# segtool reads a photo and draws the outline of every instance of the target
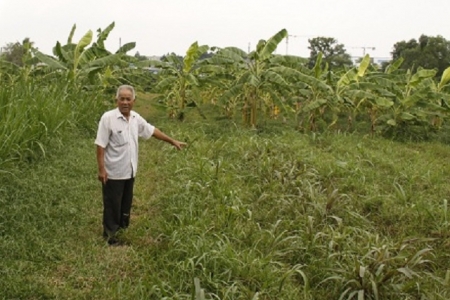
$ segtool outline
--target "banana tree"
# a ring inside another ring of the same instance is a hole
[[[34,50],[34,55],[50,69],[65,73],[66,79],[71,83],[79,83],[84,86],[98,84],[101,79],[101,74],[109,68],[112,69],[120,67],[128,67],[126,62],[123,60],[125,53],[135,47],[135,43],[129,43],[124,45],[114,54],[104,48],[104,42],[114,27],[114,22],[104,30],[98,30],[98,39],[93,44],[93,33],[90,29],[76,44],[72,41],[76,29],[76,25],[73,26],[67,40],[67,44],[63,45],[58,41],[53,49],[54,57],[44,54],[38,50]]]
[[[385,84],[395,96],[393,99],[393,103],[392,107],[379,117],[380,129],[384,132],[392,135],[403,134],[414,134],[416,129],[423,131],[431,129],[431,119],[437,116],[442,116],[448,109],[443,105],[441,105],[441,100],[444,95],[438,92],[434,80],[436,70],[423,69],[419,68],[414,74],[409,69],[406,74],[395,77],[396,81],[391,83],[389,78],[383,82],[378,79],[372,80],[378,85]]]
[[[154,62],[154,66],[158,67],[162,70],[159,73],[160,80],[155,88],[155,92],[161,94],[155,98],[164,104],[169,109],[169,117],[183,120],[185,116],[185,109],[188,107],[195,107],[201,112],[198,101],[201,98],[200,93],[200,86],[210,78],[210,74],[220,67],[210,65],[200,58],[210,49],[208,45],[200,45],[195,41],[188,49],[184,57],[177,56],[176,54],[170,54],[165,56],[161,62]]]
[[[430,125],[430,118],[439,117],[447,110],[447,103],[448,95],[439,91],[449,82],[444,75],[439,86],[434,82],[435,70],[419,69],[414,73],[407,70],[406,74],[397,70],[401,63],[400,59],[388,67],[386,72],[370,71],[367,66],[368,61],[363,62],[358,70],[353,70],[342,77],[338,84],[337,94],[351,103],[354,110],[359,112],[361,108],[367,109],[371,124],[371,134],[375,132],[377,126],[380,131],[393,135],[400,133],[413,132],[414,128],[427,129]]]
[[[441,128],[444,118],[449,116],[450,110],[450,67],[444,70],[444,71],[438,84],[434,80],[430,84],[432,89],[435,94],[435,100],[433,104],[437,106],[435,113],[431,120],[431,124],[434,128],[439,129]]]
[[[32,52],[34,48],[33,45],[29,38],[25,38],[21,43],[18,42],[10,46],[16,53],[20,53],[21,56],[16,58],[15,60],[10,60],[4,59],[0,56],[0,80],[4,83],[2,84],[14,83],[18,81],[26,81],[40,68],[37,64],[38,60],[33,56]]]
[[[314,66],[312,70],[304,68],[298,73],[295,74],[296,84],[299,88],[298,93],[300,99],[298,102],[299,104],[296,108],[296,113],[298,120],[299,129],[303,129],[303,120],[307,119],[309,126],[308,130],[317,131],[317,122],[320,121],[326,124],[326,114],[327,110],[331,112],[332,118],[328,127],[333,126],[336,122],[339,109],[333,96],[332,85],[330,81],[331,73],[328,69],[328,64],[322,64],[322,53],[319,52]]]
[[[373,135],[374,133],[379,114],[384,110],[390,108],[393,104],[392,98],[396,95],[382,88],[382,85],[378,85],[368,82],[364,79],[369,72],[370,75],[370,58],[367,54],[361,61],[359,66],[352,68],[342,75],[336,83],[335,94],[339,102],[349,111],[348,118],[348,125],[350,130],[353,129],[353,123],[357,115],[363,107],[368,112],[370,121],[370,130]]]
[[[229,90],[221,96],[220,101],[227,102],[239,99],[243,100],[242,106],[243,118],[245,123],[253,127],[257,126],[257,112],[261,109],[264,104],[264,100],[268,97],[274,101],[283,102],[282,91],[282,87],[286,90],[290,89],[288,82],[285,80],[283,72],[288,67],[283,67],[270,61],[274,57],[273,53],[276,49],[278,45],[287,35],[287,31],[283,29],[267,40],[260,40],[255,50],[249,53],[247,53],[236,47],[227,47],[219,50],[213,60],[222,65],[230,64],[234,66],[236,71],[233,73],[234,79],[231,84]]]

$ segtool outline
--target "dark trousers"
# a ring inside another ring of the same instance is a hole
[[[104,237],[113,237],[120,228],[126,228],[129,226],[131,209],[133,196],[134,178],[123,180],[114,180],[108,179],[106,183],[102,185],[103,201],[103,219]]]

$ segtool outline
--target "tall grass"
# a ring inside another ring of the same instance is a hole
[[[189,139],[194,141],[181,161],[178,157],[170,157],[168,175],[170,184],[159,203],[161,211],[161,236],[164,249],[162,264],[181,271],[166,277],[180,276],[178,282],[185,282],[187,291],[190,277],[200,277],[204,290],[221,299],[250,299],[256,295],[270,299],[338,299],[341,295],[344,299],[365,295],[365,299],[396,299],[410,294],[437,297],[434,291],[439,285],[442,292],[448,290],[434,277],[436,272],[443,278],[450,265],[440,237],[428,238],[435,231],[442,232],[443,197],[449,190],[440,174],[449,172],[445,166],[430,164],[429,158],[447,148],[436,144],[434,150],[416,151],[416,147],[427,149],[425,145],[407,145],[346,135],[334,135],[310,138],[290,131],[266,136],[256,135],[252,132],[233,131],[223,132],[212,139],[198,130],[189,134]],[[399,193],[396,182],[408,188],[409,197]],[[431,186],[430,175],[435,186],[434,193],[420,189],[426,184]],[[230,296],[228,289],[232,285],[237,294]]]
[[[61,145],[61,140],[67,130],[83,129],[92,131],[97,117],[104,107],[103,100],[98,93],[91,93],[72,89],[65,81],[48,83],[41,80],[31,80],[25,81],[20,81],[12,85],[4,85],[0,91],[0,145],[0,171],[6,162],[17,160],[28,160],[45,155],[49,145]]]
[[[450,157],[448,146],[437,143],[402,143],[350,134],[323,134],[305,135],[284,127],[265,127],[257,131],[242,129],[228,121],[171,123],[149,115],[164,132],[189,143],[189,147],[180,152],[157,140],[142,142],[131,227],[120,235],[126,246],[109,248],[101,237],[101,202],[100,187],[97,181],[93,142],[94,135],[68,134],[64,147],[46,159],[10,172],[24,172],[30,176],[4,176],[0,197],[3,212],[0,216],[1,294],[6,299],[60,298],[69,299],[398,299],[448,299],[450,283],[448,244],[448,211],[446,199],[450,188],[447,183],[450,171],[445,163]]]

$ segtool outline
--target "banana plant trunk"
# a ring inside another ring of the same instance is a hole
[[[186,99],[186,84],[184,79],[182,79],[180,83],[180,100],[179,107],[180,111],[183,111],[185,107]]]
[[[183,111],[185,106],[186,98],[186,92],[184,86],[180,91],[180,100],[179,107],[180,111]]]
[[[251,111],[250,112],[250,124],[252,128],[256,127],[257,113],[257,101],[258,103],[256,88],[255,88],[251,91],[250,96],[250,102],[251,108],[250,106]]]
[[[375,109],[371,109],[369,110],[370,122],[371,122],[370,127],[371,136],[373,137],[375,133],[375,128],[377,117],[377,113]]]

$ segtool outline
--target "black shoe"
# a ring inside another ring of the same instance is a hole
[[[115,246],[119,245],[119,240],[117,238],[113,237],[112,237],[107,240],[107,241],[110,246]]]

